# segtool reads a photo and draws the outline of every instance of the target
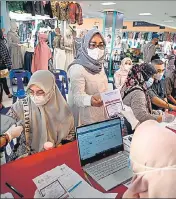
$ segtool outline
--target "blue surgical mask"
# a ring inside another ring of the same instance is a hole
[[[145,82],[147,87],[148,88],[149,88],[153,85],[154,79],[152,77],[148,79],[149,80]]]

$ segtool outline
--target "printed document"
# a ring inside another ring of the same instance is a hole
[[[38,191],[36,195],[35,193],[34,199],[41,196],[41,198],[116,198],[117,194],[118,193],[110,193],[104,194],[90,186],[84,179],[66,165],[64,164],[62,165],[57,167],[33,179],[34,182],[37,187]]]
[[[105,109],[108,116],[110,118],[118,117],[119,115],[119,114],[123,108],[123,104],[122,99],[120,92],[120,90],[119,89],[115,89],[115,90],[102,93],[101,95]]]

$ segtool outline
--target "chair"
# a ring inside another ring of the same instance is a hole
[[[62,95],[65,99],[66,101],[66,94],[68,94],[68,82],[67,73],[63,70],[58,69],[54,69],[50,71],[55,75],[55,80],[58,87]]]
[[[23,70],[11,70],[9,74],[10,80],[10,84],[12,88],[13,99],[13,103],[15,102],[17,98],[21,99],[25,97],[26,95],[26,91],[25,93],[23,81],[26,77],[29,81],[30,80],[31,74],[30,72]],[[16,91],[15,91],[13,83],[13,79],[16,78],[17,80],[17,87]]]

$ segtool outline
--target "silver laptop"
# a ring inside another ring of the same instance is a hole
[[[90,176],[107,191],[127,181],[132,178],[132,171],[128,167],[128,159],[129,153],[125,152],[124,149],[122,136],[121,121],[119,117],[115,119],[109,120],[84,126],[77,127],[76,133],[77,137],[80,160],[81,165],[84,171]]]

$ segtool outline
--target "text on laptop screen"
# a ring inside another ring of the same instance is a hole
[[[121,130],[120,119],[114,119],[116,120],[111,120],[86,126],[81,127],[77,129],[77,137],[79,144],[80,156],[81,160],[84,160],[93,157],[98,154],[104,152],[122,145],[123,143],[122,139]]]

